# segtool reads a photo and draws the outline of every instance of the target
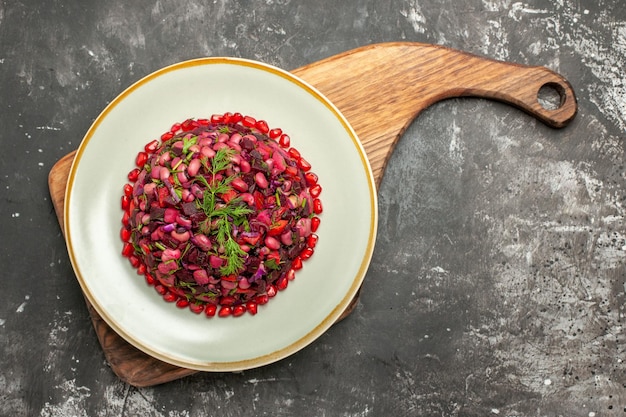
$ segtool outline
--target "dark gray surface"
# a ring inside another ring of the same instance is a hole
[[[0,2],[0,142],[2,301],[0,305],[0,415],[65,416],[380,416],[587,416],[626,415],[626,341],[624,323],[626,259],[624,142],[626,126],[626,8],[622,2],[450,0],[336,1],[273,0],[259,1],[5,1]],[[405,40],[440,44],[497,59],[549,67],[568,78],[579,99],[579,114],[569,127],[555,131],[507,105],[473,99],[452,100],[434,105],[415,120],[398,144],[379,191],[380,222],[375,252],[356,311],[304,350],[271,366],[235,374],[200,374],[157,387],[139,389],[120,383],[105,361],[87,313],[48,194],[47,175],[55,161],[78,146],[90,124],[106,104],[132,82],[165,65],[190,58],[221,55],[257,59],[289,70],[368,43]]]

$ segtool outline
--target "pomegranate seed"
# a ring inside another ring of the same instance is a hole
[[[125,195],[124,194],[121,198],[121,206],[122,210],[127,211],[128,211],[130,204],[131,199],[129,196]]]
[[[257,307],[257,303],[253,301],[248,301],[245,305],[246,310],[252,315],[256,315],[258,310]]]
[[[232,311],[233,310],[231,306],[222,306],[219,311],[218,313],[219,317],[227,317],[227,316],[231,315]]]
[[[313,210],[315,214],[321,214],[323,210],[322,204],[320,199],[318,198],[317,198],[313,200]]]
[[[211,123],[216,124],[220,124],[224,122],[224,116],[219,114],[213,114],[210,119]]]
[[[293,148],[289,148],[288,153],[292,158],[297,160],[301,159],[301,155],[299,151],[297,149]]]
[[[279,139],[278,142],[281,147],[286,149],[289,148],[290,144],[290,138],[288,135],[284,134],[282,134]]]
[[[137,268],[137,274],[140,275],[145,275],[147,269],[145,264],[140,264]]]
[[[284,275],[277,280],[276,285],[277,289],[280,291],[284,290],[287,288],[289,280],[288,280],[286,275]]]
[[[311,187],[318,183],[318,176],[314,173],[309,171],[305,174],[305,178],[307,186]]]
[[[134,254],[134,247],[131,243],[127,242],[123,244],[122,255],[127,258]]]
[[[313,217],[311,220],[311,228],[312,232],[316,232],[318,229],[321,222],[321,219],[318,217]]]
[[[159,141],[155,139],[144,146],[144,149],[146,153],[151,154],[155,152],[158,148],[159,144]]]
[[[314,249],[319,239],[319,237],[317,234],[313,233],[307,237],[307,246]]]
[[[276,139],[280,137],[282,133],[282,130],[279,128],[275,128],[277,129],[271,129],[269,132],[269,137],[273,139]]]
[[[156,283],[156,279],[149,273],[146,273],[145,275],[146,283],[151,286],[155,284]]]
[[[310,195],[314,198],[318,198],[322,191],[322,188],[320,184],[316,184],[309,188]]]
[[[123,215],[122,219],[122,223],[124,226],[125,227],[129,227],[129,218],[130,216],[128,212],[124,212]]]
[[[268,285],[267,288],[266,292],[268,297],[271,298],[275,296],[277,292],[276,287],[273,285]]]
[[[176,306],[179,308],[185,308],[189,306],[189,301],[185,298],[179,298],[176,302]]]
[[[133,255],[132,255],[128,258],[131,264],[134,268],[138,268],[141,262],[139,258],[137,256]]]
[[[301,156],[298,160],[297,158],[297,164],[300,169],[305,172],[310,170],[311,168],[311,164],[303,158]]]
[[[178,132],[181,128],[181,124],[179,123],[174,123],[170,129],[170,132],[174,134]]]
[[[310,247],[306,247],[300,254],[300,257],[303,261],[308,259],[313,255],[314,251],[314,249]]]
[[[244,116],[242,122],[243,126],[251,128],[254,127],[256,123],[256,119],[250,116]]]
[[[133,186],[130,184],[125,184],[123,188],[124,192],[124,196],[125,195],[129,197],[132,197],[133,190]]]
[[[240,304],[235,306],[234,305],[232,312],[233,316],[237,317],[243,315],[246,311],[246,306],[242,304]]]
[[[182,131],[187,132],[193,129],[197,126],[194,120],[192,119],[186,119],[181,125],[181,127]]]
[[[213,304],[207,304],[205,308],[205,315],[209,317],[211,317],[215,316],[217,309],[217,305]]]
[[[262,305],[266,304],[269,300],[269,296],[266,294],[262,294],[255,297],[255,301],[258,305]]]
[[[231,117],[231,123],[238,123],[243,120],[244,116],[240,113],[239,112],[235,112]]]
[[[136,182],[139,176],[140,172],[139,168],[135,168],[128,173],[128,180],[134,183],[135,182]]]
[[[136,158],[135,162],[138,167],[142,168],[146,163],[148,159],[148,156],[147,152],[139,152],[136,157]]]
[[[165,286],[161,284],[157,284],[156,286],[155,284],[155,289],[157,292],[158,293],[163,296],[169,292],[169,291]]]
[[[267,134],[269,132],[269,128],[267,122],[263,120],[258,120],[255,124],[255,126],[253,126],[263,134]]]
[[[296,271],[292,268],[291,268],[286,272],[285,277],[286,275],[287,279],[291,281],[295,279],[296,275]]]
[[[167,302],[174,302],[179,298],[178,295],[177,295],[170,291],[168,291],[163,295],[163,299]]]
[[[164,142],[170,139],[174,136],[174,134],[170,132],[169,132],[162,134],[160,138],[162,142],[163,141]]]
[[[193,313],[198,314],[199,314],[204,311],[204,307],[202,304],[196,303],[190,303],[189,306],[189,308]]]
[[[302,269],[303,265],[302,264],[302,260],[300,256],[296,256],[292,261],[291,267],[296,271]]]
[[[120,236],[122,241],[125,242],[126,242],[131,238],[132,234],[131,230],[130,230],[127,228],[123,227],[122,229],[121,227]]]

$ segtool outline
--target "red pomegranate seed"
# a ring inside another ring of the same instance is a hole
[[[281,147],[286,149],[289,148],[290,144],[290,137],[286,134],[282,134],[279,139],[278,142]]]
[[[255,297],[255,301],[258,305],[262,305],[266,304],[269,300],[269,296],[266,294],[262,294]]]
[[[227,317],[227,316],[231,315],[232,311],[233,310],[231,306],[222,306],[219,311],[218,313],[219,317]]]
[[[147,270],[146,265],[142,263],[137,268],[137,274],[140,275],[145,275],[145,274]]]
[[[198,314],[199,314],[204,311],[204,307],[202,304],[196,303],[190,303],[189,306],[189,308],[193,313]]]
[[[253,126],[263,134],[267,134],[269,132],[269,128],[267,122],[263,120],[258,120],[255,124],[255,126]]]
[[[148,156],[147,152],[139,152],[136,157],[136,158],[135,162],[138,167],[142,168],[146,163],[148,159]]]
[[[163,295],[163,299],[167,302],[174,302],[179,298],[178,295],[175,294],[170,291],[168,291]]]
[[[121,227],[120,235],[121,239],[123,242],[127,242],[131,237],[132,233],[130,229],[123,227],[122,229]]]
[[[135,168],[128,173],[128,180],[134,183],[135,182],[136,182],[139,176],[140,172],[139,168]]]
[[[159,141],[155,139],[144,146],[144,148],[145,152],[151,154],[155,152],[158,149],[159,145]]]
[[[313,255],[314,251],[314,249],[310,247],[306,247],[300,254],[300,257],[303,261],[308,259]]]
[[[311,220],[311,228],[312,232],[316,232],[318,229],[321,222],[321,219],[318,217],[313,217]]]
[[[233,316],[237,317],[243,315],[246,311],[246,306],[242,304],[240,304],[235,306],[234,305],[232,312]]]
[[[160,138],[162,142],[163,141],[164,142],[170,139],[174,136],[174,134],[170,132],[169,132],[162,134]]]
[[[288,280],[294,280],[296,276],[296,271],[292,268],[290,268],[285,275],[286,276]]]
[[[243,120],[244,116],[240,113],[238,112],[236,112],[232,114],[231,119],[231,123],[238,123]]]
[[[132,255],[128,258],[131,264],[134,268],[138,268],[141,262],[139,258],[137,256],[133,255]]]
[[[191,130],[198,126],[197,125],[193,119],[186,119],[181,125],[181,127],[182,131],[186,132]]]
[[[145,275],[146,283],[151,286],[155,284],[156,283],[156,279],[149,273],[146,273]]]
[[[213,304],[207,304],[205,308],[205,315],[209,317],[211,317],[215,316],[217,309],[217,305]]]
[[[293,148],[289,148],[288,153],[292,158],[297,160],[301,159],[301,155],[299,151],[297,149]]]
[[[244,116],[242,122],[243,125],[250,128],[255,127],[256,121],[256,119],[250,116]]]
[[[130,204],[131,199],[129,196],[125,195],[124,194],[121,198],[121,206],[122,210],[127,211],[128,211]]]
[[[280,291],[284,290],[287,288],[289,280],[288,279],[286,275],[284,275],[277,280],[276,285],[277,289]]]
[[[291,267],[296,271],[302,269],[302,260],[300,256],[296,256],[292,261]]]
[[[322,191],[322,188],[320,184],[316,184],[311,187],[310,187],[309,191],[312,197],[314,198],[318,198]]]
[[[271,129],[268,134],[271,139],[276,139],[280,137],[282,133],[282,130],[279,128],[274,128],[276,129]]]
[[[189,306],[189,302],[187,299],[183,298],[179,298],[176,302],[176,306],[179,308],[185,308]]]
[[[273,285],[268,285],[266,291],[268,297],[271,298],[275,296],[277,292],[276,287]]]
[[[170,132],[175,134],[176,133],[181,129],[181,123],[174,123],[170,129]]]
[[[301,156],[298,160],[297,158],[297,164],[298,166],[301,170],[306,172],[310,170],[311,168],[311,164],[303,158]]]
[[[313,202],[313,210],[315,214],[321,214],[323,210],[322,204],[320,199],[319,198],[315,198]]]
[[[164,285],[160,284],[156,284],[155,287],[156,292],[163,296],[169,292],[169,291]]]
[[[305,178],[307,186],[311,187],[318,183],[318,177],[315,173],[308,171],[310,172],[305,173]]]
[[[307,246],[314,249],[319,239],[318,235],[314,233],[313,233],[307,237]]]
[[[212,115],[210,119],[211,123],[216,124],[220,124],[224,122],[224,117],[223,115],[215,114],[213,115]]]
[[[125,195],[129,197],[132,197],[133,190],[133,186],[130,184],[125,184],[123,188],[124,192],[124,196]]]
[[[130,216],[128,212],[124,212],[123,215],[122,219],[122,223],[124,226],[125,227],[129,227],[129,218]]]
[[[122,253],[123,256],[128,258],[129,257],[134,254],[134,247],[131,243],[127,242],[125,242],[123,246]]]
[[[246,303],[245,307],[248,312],[253,315],[257,314],[258,309],[257,308],[257,303],[253,301],[250,301]]]

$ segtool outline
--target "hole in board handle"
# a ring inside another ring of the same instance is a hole
[[[561,85],[556,83],[549,82],[541,86],[537,94],[537,100],[542,107],[543,108],[550,111],[559,109],[563,105],[565,101],[565,89]]]

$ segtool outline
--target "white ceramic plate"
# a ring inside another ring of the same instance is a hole
[[[71,261],[82,289],[93,307],[114,330],[130,343],[146,353],[163,361],[191,369],[210,371],[233,371],[261,366],[284,358],[307,346],[326,331],[347,307],[361,285],[372,255],[377,227],[377,200],[372,172],[361,144],[347,121],[325,97],[311,86],[287,72],[258,62],[229,58],[206,58],[179,63],[155,72],[128,88],[107,106],[90,128],[78,149],[69,177],[64,215],[66,240]],[[127,173],[133,168],[135,156],[147,142],[158,137],[174,123],[190,118],[204,118],[227,111],[239,112],[267,121],[270,127],[279,127],[291,136],[292,143],[312,165],[323,187],[322,198],[324,209],[316,252],[285,290],[259,309],[258,315],[210,319],[165,302],[136,272],[121,254],[120,228],[122,215],[120,200]]]

